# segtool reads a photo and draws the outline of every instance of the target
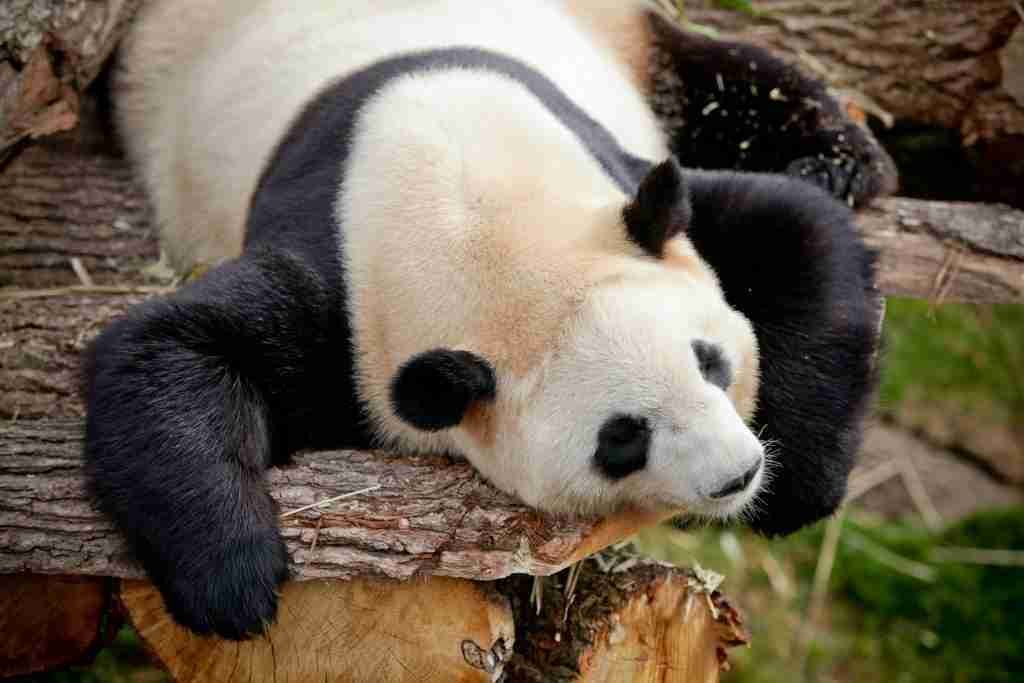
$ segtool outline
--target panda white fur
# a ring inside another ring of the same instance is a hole
[[[88,355],[86,456],[92,491],[119,526],[182,625],[236,639],[258,633],[273,616],[287,558],[262,474],[300,448],[380,446],[466,456],[491,483],[542,509],[571,513],[607,513],[626,506],[673,509],[717,519],[743,515],[767,533],[787,532],[832,510],[842,496],[872,378],[875,324],[870,255],[857,240],[847,208],[804,181],[780,175],[684,170],[670,154],[693,151],[698,165],[712,166],[693,132],[668,134],[648,103],[658,86],[655,54],[691,84],[681,101],[693,105],[708,78],[732,77],[747,53],[675,32],[642,4],[532,0],[487,5],[476,0],[417,1],[161,0],[147,4],[123,48],[113,89],[121,133],[155,203],[165,253],[177,269],[217,266],[175,294],[139,306],[100,335]],[[835,126],[801,120],[799,145],[771,153],[784,159],[746,168],[809,176],[835,193],[867,199],[886,185],[869,167],[884,155],[835,110]],[[797,93],[818,89],[758,51],[762,74],[739,74],[743,84],[772,78]],[[853,151],[836,164],[818,148],[834,152],[836,135]]]

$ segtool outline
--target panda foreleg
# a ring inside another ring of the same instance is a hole
[[[769,480],[746,519],[749,526],[767,535],[787,534],[833,513],[844,498],[848,476],[854,466],[867,413],[877,384],[876,361],[881,310],[873,276],[874,255],[859,238],[850,209],[815,187],[774,174],[689,171],[686,176],[694,216],[686,232],[700,256],[714,268],[728,303],[748,318],[754,327],[760,354],[758,403],[751,427],[770,447]]]
[[[275,384],[289,384],[289,373],[307,372],[302,356],[316,340],[323,292],[315,277],[303,272],[296,259],[275,255],[243,258],[220,267],[169,297],[145,302],[103,332],[90,349],[86,367],[87,422],[85,456],[90,486],[102,509],[111,516],[161,593],[173,618],[194,631],[240,640],[260,633],[275,618],[278,586],[287,578],[287,552],[278,529],[278,509],[263,478],[281,439]]]
[[[684,30],[658,12],[650,14],[655,47],[651,67],[651,104],[669,129],[671,149],[684,166],[784,173],[810,181],[847,203],[859,207],[874,197],[895,192],[897,175],[894,163],[867,129],[852,120],[822,82],[807,76],[758,46],[717,40]]]

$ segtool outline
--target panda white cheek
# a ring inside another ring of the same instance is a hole
[[[684,507],[698,513],[729,514],[745,505],[760,487],[763,473],[763,448],[735,412],[730,410],[711,410],[704,413],[700,424],[691,424],[686,428],[658,431],[653,434],[647,467],[637,475],[636,494],[647,495],[665,505]]]
[[[689,435],[666,431],[654,434],[648,459],[648,465],[638,478],[644,493],[664,505],[690,507],[698,504],[700,499],[699,486],[704,475],[700,454],[703,445]]]
[[[572,485],[575,469],[563,458],[557,456],[564,452],[566,435],[560,435],[551,428],[551,424],[522,422],[518,424],[506,424],[497,428],[492,443],[484,444],[470,435],[459,434],[456,440],[456,446],[485,478],[498,488],[518,498],[530,506],[555,511],[567,511],[558,503],[559,496],[565,496]]]

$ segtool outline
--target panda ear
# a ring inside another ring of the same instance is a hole
[[[478,401],[493,401],[496,390],[496,376],[493,368],[487,360],[471,352],[446,349],[435,349],[414,356],[399,368],[391,384],[391,401],[395,413],[408,424],[425,431],[436,431],[458,425],[471,405]]]
[[[628,237],[652,256],[659,258],[663,255],[665,241],[688,229],[692,214],[688,187],[681,168],[672,156],[649,171],[640,184],[635,197],[622,211]]]

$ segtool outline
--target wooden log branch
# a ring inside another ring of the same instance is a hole
[[[435,573],[491,579],[516,571],[549,573],[636,528],[637,519],[610,526],[543,519],[489,488],[465,464],[440,458],[417,459],[350,453],[300,457],[298,467],[275,474],[277,496],[286,509],[370,485],[384,484],[371,498],[346,503],[342,512],[309,513],[288,521],[286,529],[300,576],[354,576],[368,571],[396,578]],[[0,446],[9,457],[4,479],[10,503],[1,512],[14,521],[0,525],[0,552],[0,571],[32,571],[135,575],[105,523],[87,508],[78,472],[79,429],[78,422],[21,423],[28,418],[80,418],[84,411],[77,394],[79,356],[86,343],[114,317],[146,296],[131,283],[122,294],[100,287],[60,290],[0,289],[0,419],[20,420],[0,427]],[[886,199],[862,214],[861,225],[869,242],[881,251],[880,282],[883,292],[945,300],[1024,301],[1024,212],[999,206]],[[90,179],[76,185],[48,179],[58,172],[47,152],[18,160],[0,180],[0,207],[17,206],[19,212],[0,215],[0,233],[20,231],[24,216],[43,222],[43,228],[0,243],[0,262],[24,254],[45,272],[56,272],[45,265],[101,252],[116,233],[104,232],[119,215],[111,206],[127,206],[132,213],[120,246],[139,255],[155,253],[146,212],[139,210],[129,176],[116,158],[87,162]],[[85,224],[81,239],[53,239],[44,226]],[[318,522],[321,527],[316,552],[310,551]],[[18,283],[33,282],[32,277],[15,276]],[[128,283],[142,282],[139,274]]]
[[[154,262],[159,251],[146,203],[125,162],[104,152],[82,150],[78,145],[55,145],[35,148],[20,156],[0,177],[0,283],[21,288],[80,283],[69,262],[78,257],[97,284],[146,285],[145,266]],[[993,205],[886,198],[861,214],[860,225],[867,240],[882,253],[880,286],[883,293],[934,299],[941,291],[947,301],[1004,302],[1024,301],[1024,236],[1024,211]],[[21,315],[19,305],[11,302],[18,293],[0,288],[0,315]],[[0,348],[13,329],[0,321]],[[111,297],[103,299],[107,312],[124,306]],[[957,251],[955,271],[949,266],[950,250]],[[41,301],[28,306],[73,306]],[[945,286],[944,291],[934,285],[938,275]],[[80,302],[91,306],[99,299]],[[0,404],[0,418],[6,414]],[[94,322],[103,323],[101,314]]]
[[[0,6],[0,163],[20,141],[72,129],[78,122],[81,94],[97,75],[127,27],[141,0],[6,0]]]
[[[535,613],[535,600],[524,600],[531,578],[519,576],[508,582],[517,625],[515,653],[507,667],[512,680],[533,683],[565,683],[577,681],[592,683],[684,681],[688,683],[711,683],[718,680],[720,669],[727,669],[726,648],[746,643],[748,639],[738,612],[710,585],[693,572],[631,557],[616,558],[614,553],[603,553],[568,572],[543,582],[540,614]]]
[[[271,492],[285,512],[370,486],[380,488],[322,509],[313,509],[281,519],[296,579],[372,576],[400,579],[437,575],[490,580],[516,573],[550,574],[661,519],[652,513],[623,514],[606,520],[588,519],[570,520],[540,514],[490,486],[464,461],[432,456],[404,456],[375,452],[337,451],[297,456],[294,466],[270,471]],[[24,572],[129,577],[142,577],[110,522],[93,508],[85,489],[81,468],[81,423],[77,420],[20,420],[0,423],[0,573]]]
[[[1024,302],[1024,211],[997,204],[926,201],[898,198],[877,200],[874,205],[860,214],[858,221],[866,242],[879,252],[878,277],[879,287],[883,294],[928,299],[937,302],[962,301],[979,303]]]
[[[466,464],[441,458],[408,458],[360,453],[331,453],[300,457],[298,467],[275,473],[276,495],[286,509],[379,483],[384,487],[366,499],[347,503],[343,512],[310,512],[288,521],[285,528],[300,576],[352,576],[370,572],[397,578],[434,573],[475,578],[496,578],[513,572],[550,573],[637,528],[639,520],[620,520],[614,524],[574,523],[543,518],[485,485]],[[143,296],[138,294],[45,293],[29,297],[24,290],[0,291],[0,418],[20,420],[0,425],[0,469],[7,495],[0,499],[0,515],[10,515],[10,523],[0,522],[0,570],[135,575],[106,524],[88,508],[79,475],[80,426],[78,422],[22,422],[26,418],[81,417],[82,407],[77,395],[79,356],[84,345],[105,324]],[[884,292],[946,300],[1024,301],[1024,212],[1003,207],[888,199],[862,215],[861,224],[870,242],[881,251],[881,285]]]
[[[295,582],[283,586],[279,619],[265,636],[243,644],[194,635],[172,622],[157,591],[146,581],[0,573],[0,624],[6,637],[0,640],[0,678],[34,673],[84,660],[127,619],[156,661],[180,683],[290,680],[423,681],[495,681],[504,674],[506,683],[647,681],[663,683],[714,683],[727,667],[727,648],[748,642],[738,611],[694,572],[621,555],[613,550],[543,583],[540,606],[532,596],[532,578],[521,576],[496,583],[437,577],[404,582],[365,579]]]
[[[34,419],[42,417],[83,417],[84,409],[79,397],[79,371],[80,357],[88,340],[97,335],[105,324],[145,297],[138,295],[106,295],[71,294],[35,299],[0,299],[0,419]]]
[[[145,280],[143,269],[157,260],[158,248],[146,200],[128,164],[105,149],[96,149],[91,142],[68,137],[29,147],[0,174],[0,286],[38,287],[77,284],[81,281],[72,268],[70,258],[78,258],[96,284],[142,284]],[[81,134],[88,135],[91,128],[84,127]]]
[[[124,619],[131,623],[153,658],[180,683],[292,680],[415,681],[505,681],[509,683],[610,683],[621,681],[672,683],[716,683],[720,671],[728,668],[726,649],[748,641],[739,614],[717,591],[696,573],[611,551],[543,583],[540,603],[534,596],[531,576],[490,583],[440,577],[404,582],[372,580],[292,582],[283,586],[279,619],[264,636],[242,644],[193,634],[172,622],[157,591],[145,580],[103,581],[89,577],[1,576],[0,624],[18,637],[0,640],[0,676],[38,671],[83,657]]]

